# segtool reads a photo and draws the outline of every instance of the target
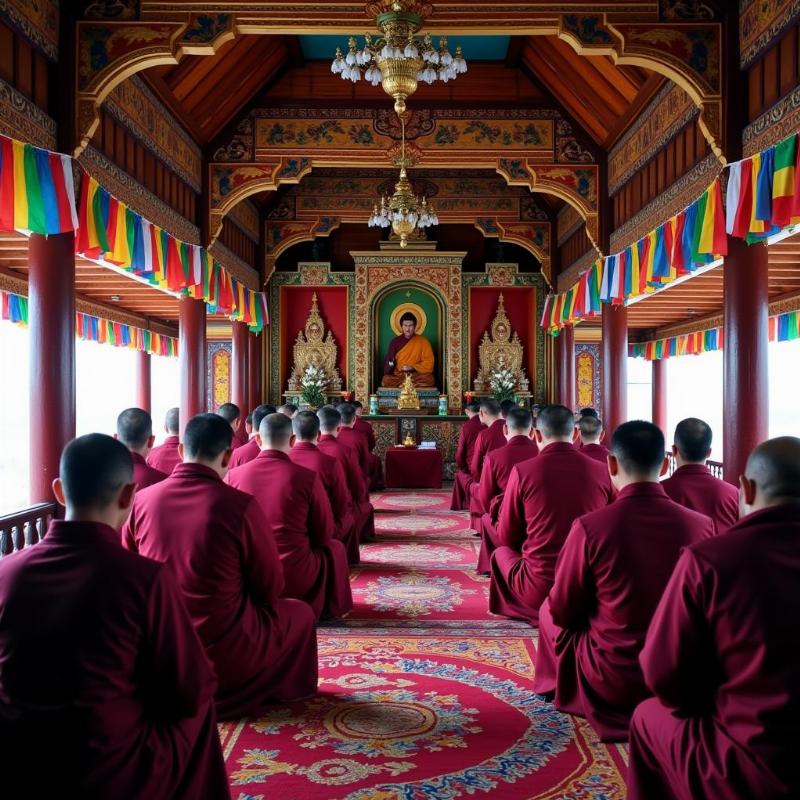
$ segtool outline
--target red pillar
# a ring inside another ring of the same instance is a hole
[[[576,404],[576,388],[574,342],[574,330],[573,326],[567,326],[560,331],[556,340],[557,348],[557,376],[557,401],[574,411]]]
[[[51,482],[58,476],[60,455],[65,445],[75,437],[76,402],[75,397],[75,273],[74,234],[68,233],[46,237],[34,234],[30,237],[28,249],[29,270],[30,398],[30,503],[53,501]]]
[[[768,252],[765,244],[748,245],[743,241],[729,237],[729,251],[723,270],[723,318],[724,334],[723,421],[724,479],[736,485],[745,467],[748,456],[755,446],[768,438]]]
[[[659,359],[651,361],[652,367],[652,422],[661,429],[667,439],[669,438],[667,430],[667,404],[668,400],[667,379],[667,359]]]
[[[248,379],[249,411],[251,411],[257,406],[262,403],[262,365],[261,354],[262,334],[248,333],[248,368],[249,372]]]
[[[232,358],[231,381],[231,401],[238,406],[241,412],[237,433],[244,435],[244,421],[248,411],[247,374],[248,348],[248,333],[247,324],[235,320],[232,324]]]
[[[136,407],[151,413],[151,354],[145,351],[138,351],[136,355]]]
[[[603,400],[602,419],[608,438],[618,426],[627,420],[627,311],[626,307],[604,304],[602,312],[602,394]]]
[[[179,353],[180,375],[180,431],[181,437],[189,419],[198,414],[206,412],[206,307],[204,302],[187,297],[182,297],[179,302]]]

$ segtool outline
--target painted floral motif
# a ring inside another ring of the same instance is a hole
[[[420,573],[406,573],[395,576],[382,576],[374,581],[370,581],[362,588],[354,588],[353,592],[361,602],[378,611],[390,611],[406,617],[415,617],[435,612],[452,611],[463,603],[466,597],[475,595],[478,590],[464,588],[461,584],[445,576],[433,576]]]
[[[382,497],[383,505],[400,509],[408,509],[432,507],[441,505],[441,499],[435,495],[417,494],[396,494]]]
[[[452,564],[465,562],[465,566],[471,566],[475,560],[475,554],[446,547],[439,547],[426,544],[394,544],[389,548],[369,544],[361,546],[362,563],[389,563],[418,566],[425,565]]]
[[[460,520],[451,516],[445,517],[439,517],[427,515],[410,515],[405,515],[401,518],[387,515],[375,519],[375,530],[400,530],[414,532],[426,530],[435,531],[440,531],[454,528],[458,529]]]

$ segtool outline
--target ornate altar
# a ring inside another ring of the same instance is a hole
[[[303,331],[298,332],[293,351],[294,361],[287,389],[287,396],[298,394],[302,391],[301,381],[305,370],[310,366],[322,369],[329,382],[325,390],[328,395],[341,393],[342,380],[336,365],[338,350],[331,331],[325,332],[325,325],[319,312],[316,292],[312,298],[312,305]]]
[[[529,382],[523,366],[523,347],[517,333],[512,331],[505,309],[503,295],[500,293],[496,315],[491,325],[491,336],[489,331],[485,331],[479,349],[479,368],[474,383],[475,393],[482,394],[490,390],[490,380],[493,372],[500,369],[510,369],[515,379],[515,393],[526,397],[529,393]]]

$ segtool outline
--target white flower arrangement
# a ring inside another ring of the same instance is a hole
[[[302,400],[310,406],[320,407],[326,403],[325,389],[329,384],[329,380],[321,367],[310,365],[305,369],[300,382]]]
[[[514,373],[508,368],[501,367],[492,371],[490,377],[489,384],[494,398],[500,402],[514,398],[516,383]]]

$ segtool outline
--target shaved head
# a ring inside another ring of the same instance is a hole
[[[107,435],[94,433],[76,438],[65,447],[60,458],[59,475],[68,507],[84,510],[103,510],[111,504],[124,486],[133,482],[133,462],[129,451],[122,443]]]
[[[342,403],[338,408],[341,415],[342,424],[349,425],[355,420],[356,414],[356,409],[351,403]]]
[[[230,424],[236,421],[240,417],[241,413],[239,407],[233,403],[230,402],[220,405],[216,413]]]
[[[129,408],[120,413],[117,419],[117,437],[120,442],[130,449],[137,450],[145,446],[152,435],[152,420],[149,413],[139,408]]]
[[[599,417],[595,416],[584,416],[579,419],[578,426],[580,431],[581,439],[588,443],[595,442],[602,432],[602,423]]]
[[[291,419],[297,413],[299,409],[295,404],[287,403],[280,406],[277,411],[287,416]]]
[[[334,433],[341,423],[341,415],[338,409],[331,405],[326,405],[318,410],[317,415],[320,421],[321,433]]]
[[[514,408],[518,406],[514,401],[510,399],[505,400],[501,401],[500,405],[501,409],[501,414],[505,420],[508,416],[508,413]]]
[[[167,432],[173,435],[177,435],[179,432],[179,407],[173,407],[167,411],[165,419],[165,428]]]
[[[532,418],[531,414],[526,408],[515,407],[509,410],[506,419],[506,425],[509,432],[521,435],[529,435],[532,425]]]
[[[268,415],[263,418],[259,427],[259,434],[263,443],[269,447],[284,447],[288,445],[293,432],[292,429],[292,420],[284,414],[276,412]]]
[[[621,469],[630,476],[638,479],[657,480],[665,459],[665,442],[663,434],[658,427],[647,421],[636,420],[624,423],[617,428],[612,436],[611,451],[616,458]]]
[[[320,431],[320,421],[318,417],[314,412],[306,411],[300,411],[292,420],[292,427],[295,435],[299,441],[313,442],[317,437]]]
[[[189,460],[214,461],[220,454],[231,447],[233,434],[230,424],[217,414],[208,413],[197,415],[188,421],[184,434],[184,451]]]
[[[560,439],[567,440],[572,438],[574,431],[574,415],[570,409],[562,405],[547,405],[542,408],[536,418],[536,429],[547,439]]]
[[[252,413],[252,423],[254,431],[259,431],[262,420],[268,415],[276,412],[276,408],[272,405],[268,404],[261,404],[254,409]]]
[[[465,410],[470,412],[474,414],[478,413],[480,409],[480,404],[477,400],[472,400],[465,405]]]
[[[683,461],[694,463],[704,463],[708,456],[712,442],[712,428],[705,422],[697,418],[688,418],[679,422],[674,432],[674,444]]]
[[[748,459],[745,471],[746,478],[754,483],[758,493],[762,496],[762,505],[775,505],[793,502],[800,502],[800,438],[785,436],[767,440],[755,448]]]
[[[500,404],[495,398],[483,398],[480,402],[480,411],[486,416],[493,418],[497,418],[501,416],[502,409]]]

